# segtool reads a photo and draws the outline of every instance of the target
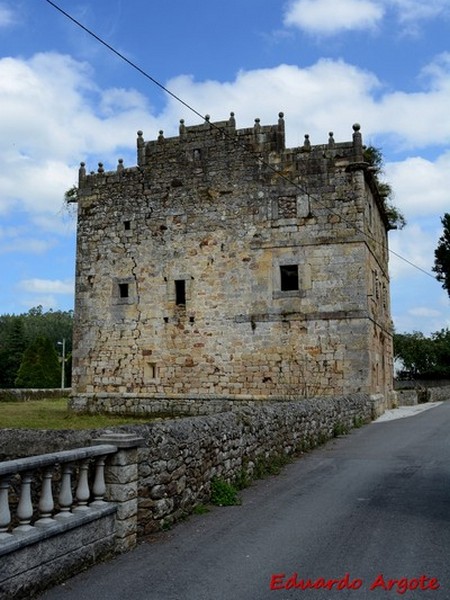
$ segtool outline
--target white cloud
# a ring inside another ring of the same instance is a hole
[[[442,15],[448,15],[450,10],[450,4],[449,0],[386,0],[386,4],[392,6],[397,10],[399,22],[405,22],[418,21],[436,18]]]
[[[383,17],[384,11],[383,7],[380,3],[369,0],[296,0],[289,5],[284,17],[284,25],[293,26],[309,32],[325,35],[332,35],[342,31],[373,29]]]
[[[31,279],[23,280],[19,282],[18,287],[25,292],[37,294],[69,294],[73,295],[74,291],[74,282],[71,280],[60,281],[62,280],[51,280],[45,279],[33,278]]]
[[[438,157],[434,162],[419,156],[408,158],[400,162],[386,164],[386,177],[395,192],[395,203],[405,215],[407,220],[432,214],[443,214],[449,210],[450,170],[450,151]],[[440,222],[436,221],[437,227]]]
[[[411,315],[417,317],[426,317],[428,318],[439,317],[443,314],[440,311],[426,307],[417,307],[412,309],[411,309],[407,312]]]
[[[344,32],[376,29],[389,15],[394,18],[402,28],[401,33],[417,34],[421,23],[426,20],[449,17],[450,11],[450,0],[429,0],[425,2],[421,0],[292,0],[287,5],[284,15],[284,26],[289,27],[294,27],[312,34],[327,36],[335,35]]]
[[[38,255],[42,255],[44,254],[54,247],[56,242],[53,240],[48,240],[26,237],[15,237],[11,239],[0,240],[0,254],[16,253]]]
[[[336,138],[349,139],[352,133],[352,124],[362,119],[366,110],[372,103],[371,92],[375,93],[381,85],[373,74],[338,60],[321,59],[313,65],[303,68],[292,65],[281,65],[274,68],[240,72],[233,82],[206,81],[198,82],[188,76],[180,76],[168,82],[167,87],[203,114],[211,114],[212,121],[225,119],[231,110],[235,111],[238,128],[251,125],[257,116],[263,124],[277,122],[279,110],[286,114],[287,123],[286,132],[288,145],[297,146],[302,144],[304,133],[310,133],[312,143],[323,143],[327,140],[330,129],[334,131]],[[178,116],[184,117],[187,123],[193,122],[192,113],[170,98],[163,118],[167,122],[176,124]]]
[[[116,89],[101,90],[96,86],[90,67],[67,56],[54,53],[38,54],[27,60],[12,58],[0,59],[0,94],[2,105],[0,116],[0,157],[3,167],[0,177],[0,214],[9,212],[15,207],[33,213],[57,213],[60,209],[65,191],[76,182],[78,166],[73,162],[84,160],[93,153],[97,161],[107,162],[119,146],[135,153],[135,132],[142,127],[143,122],[152,122],[148,110],[147,101],[139,92]]]
[[[12,25],[16,22],[15,16],[12,10],[8,7],[6,5],[0,4],[0,28],[4,27],[8,27]]]
[[[392,252],[390,257],[389,270],[393,280],[404,278],[412,279],[419,275],[424,282],[427,286],[429,277],[422,271],[432,275],[431,271],[434,261],[434,251],[436,244],[436,239],[434,235],[421,227],[420,223],[417,222],[408,224],[407,230],[401,231],[394,231],[390,233],[390,241],[389,245]],[[439,285],[435,279],[433,285],[437,286]],[[414,265],[423,271],[418,270],[413,265]]]

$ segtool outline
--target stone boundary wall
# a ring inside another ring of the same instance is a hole
[[[20,388],[16,389],[0,389],[0,402],[21,401],[19,402],[25,401],[46,399],[69,398],[71,393],[71,388],[59,389],[61,388],[43,389],[25,389]]]
[[[381,396],[371,397],[365,393],[338,398],[314,399],[291,402],[264,402],[213,415],[156,421],[148,424],[115,427],[113,432],[127,432],[143,438],[145,444],[138,449],[138,535],[146,535],[176,521],[192,511],[197,504],[209,502],[212,478],[216,477],[232,482],[239,478],[249,478],[260,467],[280,458],[298,455],[381,414],[383,401]],[[87,445],[106,431],[28,431],[2,430],[0,434],[0,446],[4,454],[1,458],[11,458],[21,452],[28,453],[30,448],[39,453]]]
[[[418,386],[414,389],[397,390],[398,405],[403,406],[409,406],[424,403],[450,400],[450,385],[445,386],[431,387],[426,387]]]
[[[450,400],[450,385],[444,387],[435,387],[427,389],[428,402],[434,402],[441,401]]]

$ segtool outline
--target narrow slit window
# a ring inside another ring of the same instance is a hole
[[[299,290],[298,265],[284,265],[280,267],[281,291],[294,291]]]
[[[182,306],[186,305],[186,284],[185,280],[175,280],[175,297],[176,305],[178,306]]]
[[[129,284],[127,283],[119,283],[118,285],[119,293],[119,297],[122,298],[128,298],[129,296]]]
[[[130,231],[131,229],[131,221],[127,220],[125,221],[124,222],[124,230],[126,231]]]

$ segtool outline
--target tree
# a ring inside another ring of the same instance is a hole
[[[66,361],[66,384],[70,386],[71,372],[70,363],[71,359],[72,343],[73,311],[50,311],[44,312],[41,305],[19,315],[0,315],[0,388],[9,388],[14,387],[25,349],[37,338],[44,336],[50,339],[55,349],[61,348],[61,342],[65,339]]]
[[[450,377],[450,329],[442,329],[441,331],[433,333],[430,338],[425,336],[420,332],[415,332],[407,334],[394,334],[394,357],[402,362],[405,369],[411,378],[446,378]]]
[[[402,229],[406,224],[406,220],[402,212],[392,203],[393,191],[391,185],[380,178],[384,173],[384,161],[381,149],[371,146],[364,147],[364,159],[370,166],[376,180],[379,194],[391,229]]]
[[[435,261],[432,270],[437,273],[436,277],[438,281],[442,283],[442,286],[447,292],[450,298],[450,214],[446,212],[441,220],[443,227],[443,233],[439,239],[437,247],[435,251]]]
[[[394,358],[402,362],[405,370],[412,378],[417,377],[433,368],[435,360],[431,340],[427,338],[420,332],[416,331],[412,333],[402,334],[394,334]]]
[[[14,387],[15,379],[22,360],[23,354],[27,345],[24,328],[23,318],[20,316],[6,315],[0,318],[0,387]]]
[[[57,354],[54,346],[48,337],[38,337],[25,350],[15,383],[17,387],[30,388],[55,388],[59,386],[61,378],[61,372]]]

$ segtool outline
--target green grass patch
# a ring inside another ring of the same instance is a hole
[[[211,482],[211,503],[218,506],[230,506],[240,504],[237,494],[237,489],[232,485],[222,479],[218,478],[213,478]]]
[[[46,400],[36,400],[24,402],[0,402],[0,428],[29,429],[50,429],[54,430],[63,429],[77,430],[90,429],[97,429],[121,425],[148,422],[156,419],[149,416],[144,417],[130,416],[100,415],[77,414],[70,412],[67,407],[67,399],[51,399]]]

